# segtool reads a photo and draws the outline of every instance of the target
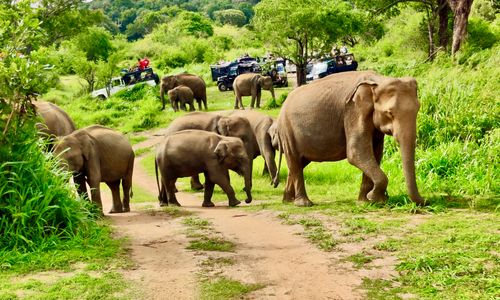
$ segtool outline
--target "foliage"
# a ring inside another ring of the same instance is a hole
[[[111,42],[111,35],[103,28],[94,26],[89,28],[84,32],[80,34],[75,38],[74,42],[77,48],[82,51],[86,54],[87,60],[97,62],[98,60],[102,60],[106,61],[113,51],[113,46]]]
[[[312,59],[321,57],[330,51],[335,42],[347,35],[355,35],[362,31],[364,13],[353,9],[347,2],[330,0],[296,0],[283,2],[276,0],[264,0],[255,7],[256,14],[253,20],[256,28],[261,34],[262,38],[270,45],[272,51],[278,55],[288,59],[297,66],[297,80],[299,85],[305,83],[305,67]]]
[[[93,220],[94,216],[86,202],[75,200],[75,191],[69,188],[67,184],[70,175],[58,167],[58,161],[49,154],[43,153],[41,149],[46,148],[41,145],[32,122],[24,122],[20,119],[14,119],[11,130],[7,131],[9,143],[0,148],[2,160],[0,167],[0,213],[2,217],[0,223],[0,244],[2,249],[34,250],[42,245],[57,244],[58,240],[70,239],[89,226],[89,222]]]
[[[214,16],[216,20],[222,24],[227,24],[241,27],[242,26],[246,24],[247,20],[245,15],[242,11],[235,9],[226,9],[228,10],[223,10],[214,12]]]

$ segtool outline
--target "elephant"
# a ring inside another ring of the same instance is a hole
[[[182,85],[180,85],[168,91],[168,95],[173,109],[177,112],[179,109],[179,102],[180,104],[180,108],[185,111],[186,111],[186,104],[188,104],[190,108],[190,112],[195,110],[193,103],[194,96],[192,91],[189,87]]]
[[[303,169],[312,161],[338,161],[347,158],[348,162],[362,170],[363,176],[358,199],[364,201],[385,201],[389,198],[386,193],[388,179],[380,167],[383,154],[384,135],[392,135],[400,146],[403,164],[403,170],[409,195],[412,201],[420,205],[426,203],[418,191],[415,174],[416,120],[420,105],[417,94],[417,84],[415,78],[392,78],[383,76],[371,71],[334,74],[300,87],[291,92],[283,106],[277,121],[278,138],[288,165],[289,171],[283,197],[284,202],[294,201],[296,206],[309,206],[313,204],[307,196],[304,183]]]
[[[87,127],[77,130],[59,140],[56,144],[54,152],[62,158],[69,170],[77,174],[74,178],[78,187],[78,191],[81,196],[87,195],[86,182],[90,187],[92,201],[102,208],[100,189],[100,182],[105,182],[109,187],[112,193],[113,203],[110,213],[130,212],[129,200],[132,194],[131,190],[134,160],[135,155],[129,142],[123,135],[111,129],[97,125]],[[120,190],[119,192],[120,181],[123,189],[123,205],[120,199]]]
[[[44,123],[37,123],[36,125],[39,131],[48,136],[52,144],[56,137],[60,137],[65,136],[73,132],[76,128],[73,121],[66,112],[56,105],[50,102],[38,101],[33,101],[34,110],[38,116],[40,116]]]
[[[279,184],[279,179],[277,176],[276,178],[277,170],[275,159],[275,148],[272,143],[272,135],[273,133],[271,128],[275,128],[274,124],[275,122],[273,118],[263,113],[252,110],[236,110],[229,112],[229,116],[236,116],[243,117],[247,119],[256,138],[256,145],[254,145],[254,149],[259,149],[257,155],[261,155],[264,158],[265,162],[264,172],[268,172],[271,177],[272,183],[275,187]]]
[[[207,109],[207,104],[206,85],[203,79],[199,76],[187,73],[183,73],[176,75],[172,75],[163,77],[160,88],[160,96],[162,103],[162,111],[165,107],[164,93],[180,85],[184,85],[188,87],[192,90],[194,97],[198,103],[199,110],[202,110],[202,101],[204,105],[206,111]]]
[[[204,174],[206,179],[205,184],[203,207],[211,207],[215,206],[211,199],[215,184],[219,185],[226,194],[229,201],[229,206],[235,206],[241,203],[235,198],[235,193],[230,184],[230,179],[228,170],[232,170],[244,177],[245,189],[247,196],[246,203],[251,203],[252,199],[251,192],[252,184],[251,171],[249,167],[249,158],[242,142],[239,138],[222,136],[212,132],[197,130],[183,130],[168,136],[157,149],[155,161],[155,170],[160,202],[161,207],[170,204],[180,206],[175,195],[176,190],[175,186],[176,178],[196,175],[200,173]],[[158,178],[158,169],[160,170],[161,180],[161,187]]]
[[[244,109],[242,101],[242,96],[251,96],[251,108],[254,108],[255,100],[257,100],[256,107],[260,108],[261,93],[261,89],[268,90],[270,91],[273,99],[275,99],[275,97],[272,78],[269,76],[264,76],[260,74],[252,73],[245,73],[237,76],[233,83],[233,87],[235,95],[235,104],[234,108],[237,109],[239,108]]]
[[[250,124],[247,119],[239,116],[223,116],[217,113],[201,112],[190,112],[174,120],[163,133],[164,136],[168,136],[179,131],[189,129],[195,129],[213,132],[225,136],[238,137],[243,141],[249,160],[249,169],[251,173],[253,170],[253,160],[259,153],[258,145]],[[197,175],[196,175],[191,178],[191,187],[198,190],[203,188],[203,185],[201,184]]]

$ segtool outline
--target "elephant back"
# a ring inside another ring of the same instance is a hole
[[[217,124],[221,116],[212,113],[202,112],[191,112],[177,118],[173,121],[169,125],[164,133],[165,136],[168,136],[174,133],[178,132],[182,130],[194,129],[208,131],[213,132],[217,132]]]
[[[65,136],[73,132],[76,128],[73,121],[66,112],[56,105],[52,103],[48,102],[40,101],[34,101],[33,104],[35,108],[37,115],[41,117],[44,123],[38,126],[41,131],[54,136]]]
[[[189,87],[192,91],[195,98],[200,99],[206,99],[206,85],[203,79],[200,77],[196,75],[184,73],[182,74],[176,75],[178,84],[183,85]]]

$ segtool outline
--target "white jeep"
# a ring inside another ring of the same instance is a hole
[[[130,89],[136,85],[140,83],[144,83],[150,86],[156,86],[159,82],[159,78],[157,74],[153,73],[151,67],[140,72],[135,72],[127,73],[121,77],[116,77],[111,79],[110,83],[105,87],[91,92],[91,96],[95,98],[106,99],[112,95],[124,89]]]

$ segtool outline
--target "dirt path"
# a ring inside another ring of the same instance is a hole
[[[189,242],[185,235],[186,229],[180,222],[182,218],[174,218],[164,213],[160,212],[156,200],[156,180],[148,176],[141,166],[140,157],[136,159],[134,174],[134,185],[138,185],[151,193],[152,202],[132,205],[132,213],[109,215],[117,232],[128,237],[131,256],[136,265],[135,269],[123,271],[126,277],[140,284],[145,299],[198,299],[197,281],[197,274],[200,270],[200,262],[208,257],[229,255],[235,263],[218,271],[222,275],[241,282],[263,284],[265,287],[247,295],[245,299],[363,299],[363,293],[355,288],[361,284],[360,276],[348,269],[331,254],[320,251],[300,235],[303,227],[283,225],[269,212],[250,213],[237,208],[228,208],[226,203],[219,203],[217,207],[209,209],[201,208],[201,200],[194,195],[180,192],[177,197],[183,208],[201,218],[210,220],[214,229],[226,239],[236,244],[235,253],[225,254],[216,252],[208,254],[185,250]],[[103,194],[105,211],[109,211],[110,196]],[[149,140],[135,146],[144,147],[153,145],[155,141]]]

